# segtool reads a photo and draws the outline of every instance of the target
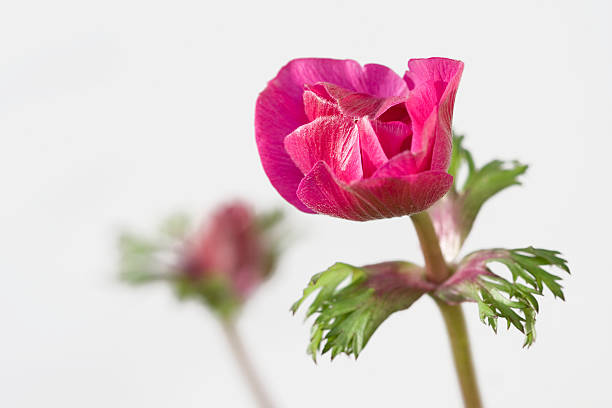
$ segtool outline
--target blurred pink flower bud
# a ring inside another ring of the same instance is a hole
[[[266,245],[257,224],[257,219],[251,207],[242,202],[234,202],[219,207],[197,232],[192,236],[188,238],[179,262],[179,270],[193,280],[199,280],[214,276],[223,277],[230,283],[235,292],[241,299],[245,299],[270,271],[266,263]]]
[[[123,234],[120,239],[121,263],[121,277],[129,283],[140,284],[164,280],[174,285],[180,298],[195,298],[203,301],[224,319],[232,318],[247,298],[273,271],[279,254],[278,236],[273,228],[282,217],[278,211],[256,214],[247,203],[236,201],[221,206],[194,232],[189,232],[188,223],[185,217],[172,217],[163,224],[159,238],[147,239],[131,234]]]

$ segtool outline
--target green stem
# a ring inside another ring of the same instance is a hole
[[[465,408],[481,408],[482,404],[471,354],[469,340],[464,316],[461,305],[450,305],[438,299],[434,298],[443,316],[450,342],[456,371],[460,385]]]
[[[450,305],[434,297],[443,316],[445,322],[453,356],[455,368],[459,381],[465,408],[481,408],[482,405],[475,372],[472,360],[466,324],[461,305]],[[451,274],[451,270],[446,263],[442,254],[437,236],[428,212],[422,212],[410,216],[415,227],[419,240],[425,261],[426,271],[426,278],[431,282],[439,284],[445,281]]]
[[[222,326],[227,340],[239,366],[257,402],[258,407],[263,408],[273,408],[274,406],[265,391],[247,355],[246,351],[239,334],[233,321],[222,320]]]
[[[451,273],[445,261],[440,248],[439,241],[429,214],[425,211],[411,215],[411,218],[418,236],[425,261],[426,269],[426,278],[431,282],[439,284],[443,282],[449,277]]]

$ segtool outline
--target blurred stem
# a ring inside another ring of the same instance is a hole
[[[432,222],[428,212],[425,211],[411,215],[411,218],[418,236],[425,261],[426,271],[426,278],[431,282],[440,284],[445,281],[451,274],[442,254],[438,239]]]
[[[229,320],[222,320],[222,325],[226,338],[235,357],[240,369],[243,373],[246,380],[257,402],[258,408],[273,408],[274,406],[266,393],[262,384],[254,369],[252,364],[247,355],[244,345],[233,321]]]
[[[459,381],[465,408],[481,408],[482,404],[471,354],[469,340],[464,315],[461,305],[450,305],[441,300],[434,298],[443,316],[451,346],[456,371]]]

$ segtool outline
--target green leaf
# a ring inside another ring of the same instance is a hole
[[[200,301],[208,306],[218,315],[224,319],[231,318],[240,309],[241,301],[235,293],[230,283],[221,275],[213,275],[204,280],[194,280],[187,277],[177,276],[172,280],[178,298],[182,300],[188,300],[192,299]]]
[[[294,314],[305,300],[316,292],[315,296],[306,313],[307,317],[316,315],[311,331],[310,341],[307,351],[316,362],[317,355],[331,352],[332,359],[341,353],[358,357],[375,331],[390,314],[407,308],[424,293],[432,289],[424,280],[422,269],[412,264],[403,262],[390,262],[362,267],[356,267],[342,263],[336,263],[324,272],[315,275],[303,292],[303,296],[292,305],[291,310]]]
[[[463,146],[464,136],[454,135],[453,150],[448,172],[455,177],[454,184],[449,193],[428,210],[436,228],[445,257],[449,260],[454,259],[470,232],[480,210],[485,202],[501,191],[511,186],[520,184],[519,177],[526,172],[528,166],[515,161],[492,160],[480,168],[475,165],[471,153]],[[466,179],[462,181],[460,176],[465,168]]]
[[[120,235],[118,242],[119,256],[119,275],[120,279],[128,283],[136,285],[158,280],[160,275],[157,267],[157,263],[155,258],[157,253],[161,247],[155,242],[133,234],[128,233],[124,233]]]
[[[449,168],[447,173],[451,174],[455,179],[455,183],[460,169],[463,165],[467,165],[468,176],[474,173],[475,169],[475,165],[472,157],[470,152],[463,147],[463,141],[465,137],[464,135],[453,135],[453,146]]]
[[[497,332],[497,322],[499,318],[506,320],[507,326],[513,326],[525,335],[524,347],[532,345],[536,337],[535,327],[536,315],[539,311],[539,305],[536,296],[542,296],[545,287],[555,296],[565,300],[560,283],[561,277],[545,270],[544,267],[556,267],[569,273],[567,263],[557,251],[529,247],[510,250],[498,249],[477,251],[465,257],[458,266],[454,275],[435,292],[434,296],[449,302],[473,301],[478,303],[480,320]],[[487,265],[497,263],[506,267],[512,276],[512,280],[508,280],[494,273]]]
[[[182,213],[176,213],[166,218],[162,223],[159,228],[162,237],[167,237],[173,239],[183,239],[189,231],[191,227],[191,221],[190,217],[186,214]]]
[[[263,264],[262,269],[264,278],[268,278],[276,268],[280,255],[287,246],[288,238],[288,232],[282,223],[285,214],[280,210],[276,209],[257,214],[256,220],[256,227],[258,230],[259,238],[266,249],[263,255]]]
[[[473,171],[470,175],[461,189],[462,205],[462,213],[465,227],[468,233],[472,226],[483,204],[492,197],[501,191],[511,186],[521,184],[518,177],[526,172],[528,166],[522,164],[517,161],[505,162],[498,160],[493,160],[482,167]]]
[[[155,236],[149,238],[127,232],[121,233],[118,240],[119,260],[119,277],[125,282],[133,284],[142,284],[167,279],[171,271],[164,267],[159,258],[168,253],[176,242],[184,239],[189,230],[191,224],[188,216],[184,214],[175,214],[166,218],[160,225]]]
[[[567,261],[559,256],[559,252],[533,248],[532,246],[527,248],[517,249],[511,252],[512,259],[521,268],[531,274],[536,281],[536,285],[541,295],[544,285],[552,292],[554,296],[565,300],[561,285],[557,281],[561,280],[561,277],[552,274],[544,270],[541,265],[553,265],[560,268],[568,273],[570,272]]]
[[[275,209],[269,211],[263,212],[257,215],[256,221],[258,229],[264,231],[275,227],[283,220],[284,216],[283,211],[279,209]]]

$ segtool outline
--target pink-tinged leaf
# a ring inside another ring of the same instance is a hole
[[[321,161],[304,177],[298,189],[298,196],[303,203],[315,212],[351,220],[362,221],[407,215],[425,210],[446,193],[452,184],[452,177],[448,173],[431,171],[397,178],[373,178],[365,179],[348,184],[344,183],[335,176],[328,165]]]
[[[425,293],[434,289],[433,285],[424,280],[424,268],[405,262],[387,262],[387,263],[358,267],[340,263],[335,264],[326,270],[314,276],[303,292],[303,296],[294,303],[291,310],[295,313],[307,298],[316,293],[313,300],[306,313],[307,317],[316,315],[311,331],[311,341],[307,351],[315,360],[318,355],[330,352],[333,360],[340,352],[358,357],[375,331],[391,314],[408,308]]]
[[[363,118],[356,123],[359,131],[359,138],[362,158],[363,174],[364,178],[368,178],[380,167],[388,161],[388,159],[384,152],[377,135],[374,130],[370,121],[366,118]]]
[[[430,215],[437,235],[439,240],[441,249],[446,261],[450,262],[454,260],[459,253],[464,239],[464,229],[462,225],[461,212],[460,204],[457,203],[457,193],[451,190],[448,194],[433,205],[428,211]]]
[[[456,175],[463,170],[467,171],[465,181],[460,185],[455,184],[454,188],[444,197],[428,210],[440,241],[440,245],[447,261],[452,261],[458,253],[471,230],[481,208],[486,201],[501,191],[511,186],[520,184],[519,177],[526,171],[527,167],[515,161],[509,162],[494,160],[481,167],[476,166],[471,154],[463,145],[463,137],[456,136],[453,141],[453,156],[449,170],[449,174]]]
[[[536,339],[535,327],[536,315],[539,311],[537,296],[542,296],[545,287],[549,289],[555,297],[564,298],[562,287],[559,282],[562,278],[546,270],[542,266],[557,267],[569,273],[566,260],[561,257],[558,251],[529,247],[509,250],[503,249],[493,249],[477,251],[467,256],[457,265],[455,274],[436,289],[432,296],[451,304],[466,301],[477,302],[481,321],[489,325],[497,332],[499,318],[505,319],[508,327],[513,326],[525,335],[525,346],[530,346]],[[511,279],[507,279],[491,271],[487,265],[491,263],[497,263],[504,266],[511,275]]]
[[[308,174],[318,161],[322,161],[326,163],[340,180],[347,183],[362,178],[363,174],[362,170],[359,143],[359,133],[356,126],[352,121],[335,115],[334,117],[321,117],[308,124],[301,126],[285,138],[284,144],[286,150],[293,161],[304,174]]]
[[[409,289],[415,290],[424,293],[432,291],[436,289],[437,285],[426,280],[425,272],[424,268],[418,266],[407,262],[393,261],[374,264],[361,267],[368,273],[367,286],[375,289],[375,294],[381,295],[387,293]]]
[[[498,259],[509,258],[510,252],[503,249],[491,249],[478,251],[465,257],[458,266],[456,272],[446,281],[440,286],[439,290],[442,290],[464,282],[470,282],[482,275],[492,275],[486,265],[489,262],[494,259]]]

